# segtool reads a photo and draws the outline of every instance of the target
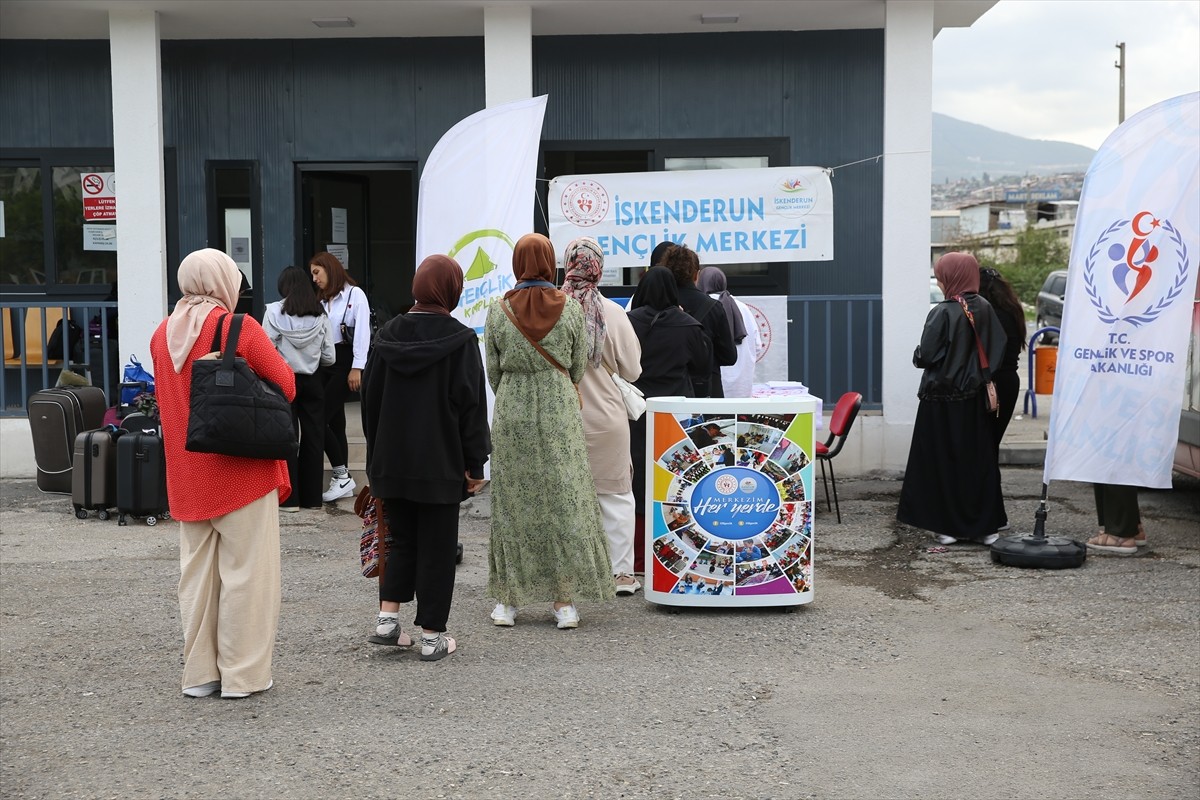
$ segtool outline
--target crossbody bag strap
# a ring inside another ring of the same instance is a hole
[[[569,372],[555,359],[536,341],[531,337],[519,323],[509,307],[507,301],[501,300],[499,304],[506,315],[516,328],[537,351],[551,364],[570,379]]]
[[[977,347],[977,351],[981,365],[985,380],[990,380],[990,374],[989,363],[981,342],[974,320],[973,314],[969,309],[965,300],[961,295],[957,295],[955,298],[962,308],[972,328],[974,334]]]

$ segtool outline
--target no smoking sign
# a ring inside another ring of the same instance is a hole
[[[82,173],[81,177],[83,212],[83,218],[88,221],[101,220],[116,220],[115,178],[113,173]]]

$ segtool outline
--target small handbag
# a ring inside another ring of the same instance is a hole
[[[633,420],[640,419],[645,412],[647,407],[643,392],[620,375],[614,370],[608,367],[607,363],[601,363],[620,392],[622,400],[626,410],[628,419]]]
[[[185,448],[189,451],[272,460],[286,459],[299,453],[291,406],[279,387],[255,374],[243,358],[235,356],[244,314],[234,314],[225,349],[220,351],[221,336],[226,316],[219,321],[212,345],[213,351],[193,362],[189,418]]]
[[[382,579],[386,566],[387,551],[392,542],[392,538],[384,511],[384,502],[370,494],[369,486],[364,486],[355,500],[354,511],[362,520],[362,531],[360,537],[360,561],[362,576],[369,578],[378,577]]]
[[[995,384],[991,379],[988,359],[981,343],[975,324],[973,316],[962,296],[958,294],[956,298],[965,313],[974,333],[980,362],[985,383],[984,386],[986,409],[990,414],[999,415],[999,405],[998,396]]]
[[[566,377],[576,391],[580,409],[584,406],[579,386],[572,381],[569,372],[523,329],[509,307],[506,301],[502,300],[498,303],[514,326],[539,353],[552,365]]]

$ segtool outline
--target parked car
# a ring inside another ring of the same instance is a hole
[[[944,294],[938,283],[936,278],[932,277],[930,279],[930,306],[931,308],[946,299],[945,298]]]
[[[1038,295],[1035,306],[1036,316],[1036,327],[1040,329],[1048,326],[1061,327],[1067,276],[1067,270],[1056,270],[1049,273]]]

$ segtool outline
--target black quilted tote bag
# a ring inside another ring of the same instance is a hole
[[[258,376],[243,359],[235,356],[244,314],[234,314],[232,318],[228,340],[223,353],[219,352],[223,325],[228,315],[220,320],[212,346],[213,352],[193,362],[189,421],[185,448],[189,451],[276,460],[297,455],[298,447],[290,404],[278,386]]]

